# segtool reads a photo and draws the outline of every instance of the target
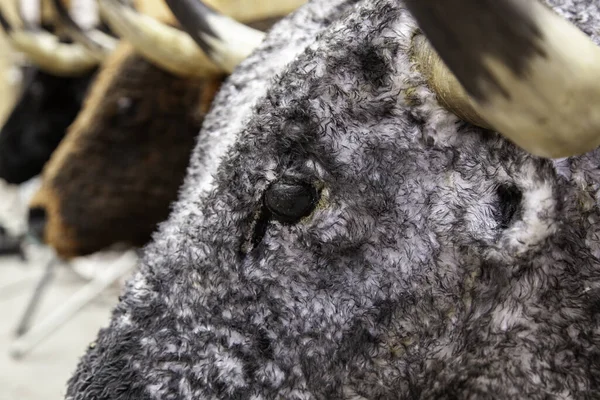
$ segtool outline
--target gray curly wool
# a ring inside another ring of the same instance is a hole
[[[408,56],[411,38],[418,28],[400,2],[392,0],[334,1],[315,0],[273,28],[264,45],[236,70],[220,93],[202,131],[182,193],[171,216],[146,249],[141,269],[128,285],[110,323],[84,357],[69,384],[67,399],[134,399],[575,399],[600,398],[600,232],[598,200],[600,185],[600,152],[553,162],[531,157],[499,136],[463,123],[442,109]],[[292,175],[322,187],[319,204],[309,216],[290,226],[262,217],[263,196],[269,184]],[[593,0],[553,0],[550,5],[599,42],[600,10]]]

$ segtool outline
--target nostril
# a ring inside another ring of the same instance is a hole
[[[500,185],[497,189],[497,193],[499,202],[496,214],[499,225],[501,229],[507,229],[513,221],[517,218],[520,211],[523,195],[520,189],[513,185]]]
[[[43,241],[46,222],[47,220],[47,216],[45,208],[39,207],[29,208],[28,221],[28,229],[30,234],[38,240]]]

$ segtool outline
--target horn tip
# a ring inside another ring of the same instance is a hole
[[[200,0],[165,0],[168,6],[183,28],[198,44],[206,53],[211,54],[215,51],[209,41],[205,40],[205,36],[210,36],[214,38],[219,38],[208,19],[209,16],[217,16],[221,15]]]
[[[13,30],[12,26],[10,24],[6,18],[3,12],[0,9],[0,26],[2,26],[2,29],[7,33],[5,34],[10,34]]]
[[[80,30],[80,28],[73,20],[64,4],[59,0],[50,0],[56,13],[58,20],[67,26],[68,29]]]
[[[58,18],[60,22],[64,24],[69,31],[81,32],[81,28],[75,22],[70,15],[67,9],[61,1],[62,0],[51,0],[53,6]]]

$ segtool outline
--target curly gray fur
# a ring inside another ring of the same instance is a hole
[[[410,40],[418,28],[398,0],[335,1],[315,0],[273,29],[264,45],[234,73],[217,98],[195,152],[184,189],[172,215],[146,249],[141,269],[128,285],[108,327],[100,332],[96,345],[87,351],[69,385],[67,398],[75,400],[128,399],[573,399],[600,398],[600,267],[599,152],[554,162],[529,156],[498,135],[463,123],[442,109],[410,59]],[[244,246],[252,235],[265,191],[270,183],[291,174],[322,185],[321,202],[312,214],[293,226],[267,220],[263,238],[249,250]],[[554,0],[549,4],[599,42],[600,10],[593,0]],[[223,156],[216,173],[212,163]]]

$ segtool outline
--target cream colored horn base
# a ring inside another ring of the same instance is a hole
[[[502,64],[496,60],[489,58],[485,59],[485,63],[493,74],[510,94],[510,98],[505,98],[501,94],[492,92],[487,103],[477,105],[477,112],[500,132],[521,147],[535,155],[552,158],[559,158],[581,154],[592,150],[600,145],[600,49],[581,31],[536,1],[532,6],[537,24],[542,30],[543,40],[540,45],[547,55],[547,59],[536,56],[529,63],[525,78],[518,78]]]
[[[61,76],[73,76],[84,75],[98,65],[100,60],[92,53],[79,44],[68,44],[60,43],[55,36],[42,32],[31,33],[24,31],[13,31],[10,36],[11,42],[14,48],[26,54],[29,59],[40,68],[50,73]]]

